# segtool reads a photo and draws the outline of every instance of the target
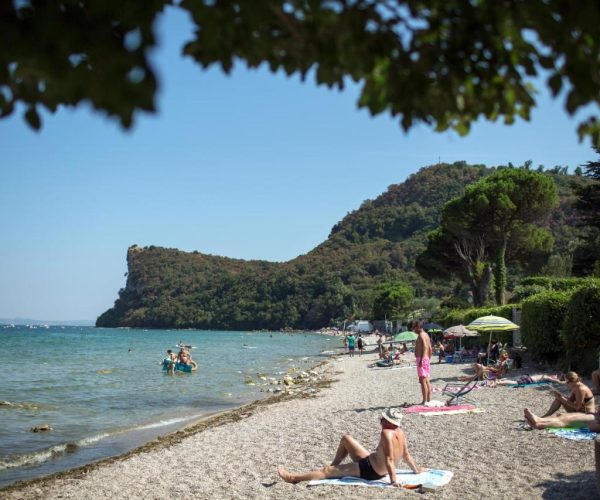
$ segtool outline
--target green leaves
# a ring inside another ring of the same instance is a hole
[[[31,106],[25,113],[25,118],[29,125],[35,130],[39,130],[41,126],[41,121],[38,113],[35,107]]]
[[[426,265],[438,261],[436,268],[444,268],[458,276],[471,286],[474,297],[485,297],[486,293],[481,288],[489,277],[487,272],[492,265],[495,273],[496,299],[499,305],[503,304],[506,279],[506,259],[526,262],[530,256],[538,252],[549,250],[552,240],[547,230],[535,228],[534,223],[540,223],[558,203],[554,181],[548,176],[525,169],[503,168],[466,188],[463,196],[453,199],[443,207],[440,228],[430,235],[427,249],[417,260],[417,268],[422,274],[427,275]]]
[[[372,314],[374,319],[382,319],[386,317],[392,320],[402,319],[405,314],[409,311],[414,296],[414,292],[411,286],[406,283],[400,282],[393,282],[382,285],[380,290],[376,293],[373,305],[373,310]]]
[[[566,92],[565,108],[571,115],[583,106],[592,105],[594,116],[578,125],[578,134],[600,144],[598,117],[600,70],[600,3],[586,0],[575,9],[568,3],[533,0],[514,2],[465,2],[461,0],[431,0],[427,2],[403,0],[349,2],[342,0],[183,0],[177,4],[168,0],[148,0],[136,3],[111,0],[101,1],[35,0],[28,2],[7,2],[0,18],[0,92],[11,96],[0,100],[0,116],[10,116],[16,103],[55,109],[59,105],[78,105],[85,99],[129,128],[137,110],[153,111],[157,87],[156,78],[146,55],[155,46],[154,23],[166,5],[189,12],[196,27],[195,35],[183,46],[183,54],[193,58],[203,69],[217,64],[228,74],[238,60],[253,68],[265,63],[274,72],[281,70],[304,77],[313,69],[317,83],[342,89],[347,77],[363,84],[358,103],[373,115],[386,112],[397,118],[404,131],[423,123],[440,132],[451,128],[464,136],[480,117],[494,121],[500,117],[509,125],[518,117],[527,120],[534,105],[534,90],[527,78],[535,78],[542,70],[551,72],[547,84],[555,98]],[[139,81],[126,77],[137,67],[143,78]],[[25,117],[31,126],[37,126],[31,113]],[[23,70],[19,76],[10,71],[15,65]]]
[[[0,19],[0,95],[0,116],[9,116],[18,102],[26,105],[25,120],[34,130],[42,127],[37,106],[42,106],[53,113],[59,105],[77,106],[84,101],[118,119],[125,128],[132,125],[134,113],[139,110],[153,111],[157,84],[146,54],[154,46],[153,22],[168,0],[150,0],[137,4],[115,0],[106,0],[101,2],[56,0],[50,1],[33,0],[29,2],[4,2]]]

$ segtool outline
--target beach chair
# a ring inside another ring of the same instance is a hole
[[[469,395],[472,390],[478,385],[479,381],[477,377],[465,383],[448,382],[442,391],[442,396],[448,396],[449,398],[446,403],[447,406],[462,404],[471,404],[476,405],[476,402]]]

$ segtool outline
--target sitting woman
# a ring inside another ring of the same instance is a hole
[[[385,348],[383,352],[383,357],[381,360],[377,361],[377,366],[384,367],[389,367],[394,365],[393,354],[391,353],[390,352],[388,348]]]
[[[460,377],[460,380],[470,381],[477,379],[486,379],[495,381],[502,378],[506,371],[507,367],[508,356],[506,352],[502,350],[497,366],[488,366],[478,363],[475,364],[475,374],[471,376]]]
[[[547,417],[539,417],[534,414],[526,407],[524,410],[524,417],[532,428],[537,429],[544,429],[548,427],[560,428],[571,427],[583,427],[587,426],[592,432],[600,433],[600,409],[595,415],[587,413],[576,412],[570,413],[562,413],[555,416]]]
[[[594,396],[590,388],[585,385],[576,372],[568,372],[566,376],[566,384],[571,391],[569,395],[565,396],[557,390],[553,390],[554,400],[547,412],[541,418],[549,417],[561,408],[570,413],[578,413],[593,414],[595,410],[595,405]]]

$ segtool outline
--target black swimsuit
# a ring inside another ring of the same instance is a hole
[[[358,463],[360,472],[360,478],[368,480],[376,480],[380,479],[386,475],[384,474],[382,475],[375,472],[370,462],[369,457],[361,459]]]

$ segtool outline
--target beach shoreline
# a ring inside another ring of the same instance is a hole
[[[336,357],[320,367],[322,385],[317,393],[281,394],[208,417],[124,455],[104,460],[88,466],[12,485],[0,491],[2,498],[87,498],[91,495],[120,498],[159,497],[187,495],[196,498],[312,498],[324,496],[340,500],[350,495],[357,498],[386,498],[411,492],[357,487],[291,485],[283,482],[276,476],[276,466],[281,465],[292,471],[302,471],[321,467],[330,461],[342,433],[350,432],[368,448],[373,448],[379,437],[379,414],[387,407],[421,400],[414,367],[398,370],[368,368],[376,359],[375,353]],[[593,498],[597,495],[592,441],[578,442],[557,438],[544,431],[525,431],[520,428],[523,406],[542,412],[550,403],[548,388],[511,389],[498,387],[478,390],[474,397],[484,412],[479,414],[433,416],[407,415],[402,422],[412,454],[419,465],[453,471],[454,479],[439,492],[446,498]],[[468,365],[433,364],[432,381],[437,388],[464,373]]]
[[[332,384],[332,379],[323,379],[319,377],[307,379],[305,383],[287,386],[280,392],[264,396],[230,409],[221,410],[207,413],[186,423],[176,430],[154,438],[123,453],[103,458],[80,466],[25,480],[20,480],[0,488],[0,495],[33,487],[41,487],[59,479],[76,479],[98,468],[112,464],[142,453],[157,451],[176,444],[188,437],[228,423],[236,423],[258,408],[293,399],[301,399],[307,397],[307,391],[316,391]],[[326,367],[329,361],[319,361],[307,371],[319,371]]]

